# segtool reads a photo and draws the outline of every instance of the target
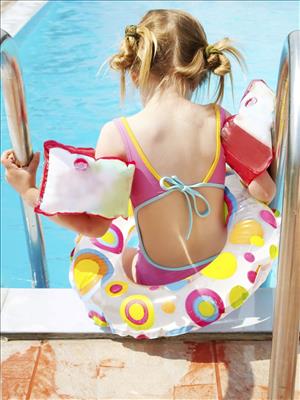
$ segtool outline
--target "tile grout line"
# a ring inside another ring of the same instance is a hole
[[[38,349],[38,353],[36,358],[35,363],[30,380],[28,387],[27,393],[25,399],[26,400],[30,400],[31,395],[33,387],[33,384],[36,373],[38,366],[38,365],[42,351],[42,345],[43,341],[41,341]]]
[[[217,393],[218,400],[223,400],[222,390],[220,377],[220,373],[218,363],[217,353],[216,348],[216,341],[212,341],[211,344],[213,352],[212,351],[213,355],[215,372],[216,381]]]

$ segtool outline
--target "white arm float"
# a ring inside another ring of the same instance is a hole
[[[253,80],[250,83],[241,101],[238,115],[230,116],[226,121],[222,130],[222,142],[226,157],[226,161],[238,174],[243,181],[248,185],[258,176],[268,168],[273,158],[271,131],[274,117],[275,99],[274,94],[264,81],[260,80]]]
[[[42,183],[40,192],[39,205],[35,207],[35,211],[46,215],[84,213],[102,216],[109,219],[113,219],[119,216],[126,218],[128,217],[128,206],[135,167],[134,163],[128,163],[115,157],[95,159],[93,148],[79,148],[64,145],[55,141],[45,141],[44,146],[45,162]]]

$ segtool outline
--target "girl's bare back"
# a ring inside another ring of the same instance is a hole
[[[153,167],[161,177],[175,175],[186,184],[192,184],[202,182],[216,157],[216,119],[215,108],[211,105],[204,106],[195,104],[182,98],[168,100],[158,107],[149,105],[139,113],[127,118],[129,124],[146,156]],[[186,234],[189,223],[189,216],[187,204],[184,194],[176,191],[142,208],[138,214],[138,220],[145,249],[150,258],[159,264],[174,268],[193,263],[217,254],[223,247],[226,240],[226,228],[224,222],[224,192],[218,188],[203,188],[197,190],[204,195],[210,203],[211,211],[210,215],[204,218],[199,218],[193,211],[193,228],[190,238],[186,241]],[[197,204],[200,212],[204,211],[205,205],[202,200],[197,199]]]

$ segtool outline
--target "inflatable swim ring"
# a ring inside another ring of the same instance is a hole
[[[225,317],[233,311],[242,306],[266,279],[272,267],[272,263],[278,254],[280,216],[278,211],[273,212],[269,207],[251,197],[235,175],[231,175],[226,178],[225,197],[228,208],[227,223],[227,242],[217,258],[199,272],[185,279],[164,286],[151,286],[139,285],[129,280],[122,267],[122,254],[125,240],[134,228],[134,219],[131,217],[126,220],[121,217],[115,219],[106,234],[100,238],[78,237],[76,245],[72,252],[72,261],[69,275],[70,283],[86,306],[89,316],[99,327],[99,331],[124,336],[129,335],[137,339],[147,338],[151,339],[163,336],[173,336],[189,332],[194,332]]]

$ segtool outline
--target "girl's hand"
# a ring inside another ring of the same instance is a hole
[[[28,189],[35,188],[36,176],[36,172],[39,164],[40,156],[39,152],[34,153],[33,157],[30,163],[27,167],[22,167],[18,166],[13,150],[10,149],[3,152],[1,157],[1,161],[6,170],[5,175],[7,181],[21,196],[25,195]]]
[[[276,192],[276,185],[269,174],[268,171],[264,171],[263,173],[259,175],[249,184],[248,189],[249,193],[255,198],[260,201],[265,203],[268,204],[274,199]]]

